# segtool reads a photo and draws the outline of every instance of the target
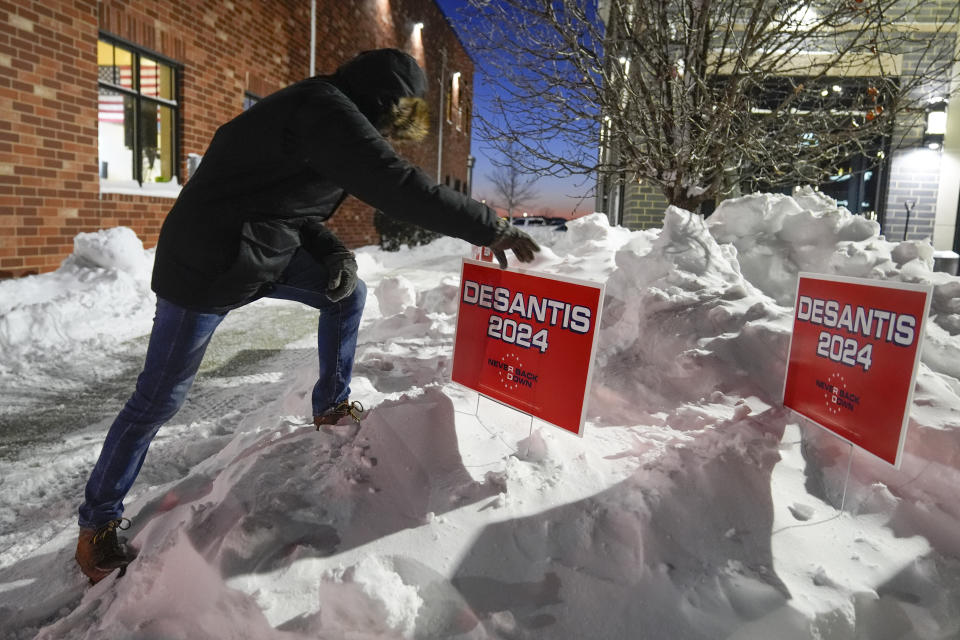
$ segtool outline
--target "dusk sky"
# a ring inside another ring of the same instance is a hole
[[[583,197],[593,191],[594,177],[578,176],[570,179],[542,178],[537,181],[535,187],[538,197],[525,208],[532,215],[538,215],[543,208],[551,208],[555,215],[568,217],[572,214],[579,215],[594,212],[594,196]],[[477,158],[473,176],[474,181],[473,196],[478,199],[494,196],[494,191],[487,177],[494,169],[489,158],[492,151],[485,146],[474,131],[472,139],[472,154]],[[481,71],[482,61],[473,56],[476,66],[474,81],[474,113],[482,113],[488,106],[493,91],[485,82]],[[437,3],[457,29],[457,12],[467,5],[467,0],[437,0]]]

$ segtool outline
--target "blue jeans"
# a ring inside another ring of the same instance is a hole
[[[109,429],[102,450],[85,488],[85,501],[79,509],[79,525],[86,528],[97,528],[122,516],[124,498],[138,475],[151,442],[161,426],[175,415],[183,405],[213,333],[226,314],[206,313],[187,310],[159,297],[143,370],[138,378],[134,392]],[[297,251],[279,282],[265,295],[269,297],[300,302],[320,310],[318,334],[319,377],[312,394],[313,415],[320,415],[349,397],[349,388],[359,326],[366,297],[366,287],[361,280],[352,295],[338,302],[331,302],[325,294],[328,277],[326,269],[304,251]]]

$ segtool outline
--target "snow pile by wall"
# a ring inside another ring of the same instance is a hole
[[[108,270],[126,272],[139,279],[149,278],[152,267],[152,257],[144,251],[143,245],[132,229],[125,227],[118,227],[91,233],[80,233],[74,239],[74,251],[68,262],[72,260]]]
[[[731,245],[719,245],[700,216],[672,207],[666,213],[662,232],[652,243],[645,236],[637,236],[616,253],[617,269],[607,282],[600,343],[598,383],[620,396],[625,409],[631,404],[644,408],[673,406],[678,402],[693,401],[732,386],[746,384],[764,395],[772,403],[780,392],[790,331],[787,310],[775,304],[741,274],[736,251]]]
[[[36,355],[57,351],[66,359],[78,351],[93,349],[148,332],[155,308],[155,296],[150,289],[149,276],[152,266],[152,251],[144,251],[141,242],[129,228],[116,228],[92,233],[81,233],[75,239],[73,252],[56,271],[31,277],[0,281],[0,350],[4,355],[0,362],[0,374],[22,373]]]
[[[777,194],[755,194],[722,202],[707,222],[711,233],[719,243],[729,243],[736,247],[741,271],[748,280],[781,305],[793,306],[797,273],[805,272],[929,284],[935,285],[931,311],[934,321],[952,335],[960,334],[960,280],[945,273],[933,273],[933,246],[928,242],[890,242],[880,235],[879,223],[853,214],[826,195],[806,187],[789,196]]]
[[[740,266],[746,278],[782,305],[792,305],[798,272],[812,272],[861,277],[888,278],[896,267],[891,258],[892,244],[880,239],[878,223],[850,213],[823,194],[807,189],[797,193],[795,197],[776,194],[755,194],[722,202],[708,220],[709,230],[719,243],[731,243],[736,247]]]

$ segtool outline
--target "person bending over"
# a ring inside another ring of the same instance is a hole
[[[144,366],[133,393],[109,429],[100,456],[89,477],[79,515],[79,536],[75,558],[84,574],[94,583],[133,560],[134,553],[116,533],[130,524],[122,517],[123,500],[138,474],[150,444],[160,427],[175,415],[184,402],[213,333],[229,311],[264,297],[297,301],[318,309],[319,376],[311,395],[316,428],[349,417],[359,421],[362,405],[350,401],[350,382],[359,325],[367,293],[352,253],[324,224],[349,194],[393,217],[494,250],[502,268],[509,249],[522,262],[530,262],[540,247],[526,234],[496,216],[492,209],[428,178],[422,171],[398,156],[387,140],[422,140],[428,131],[425,75],[412,57],[393,48],[364,52],[337,69],[332,75],[311,77],[272,94],[218,129],[194,175],[185,185],[163,224],[156,249],[152,286],[157,296],[157,308]]]

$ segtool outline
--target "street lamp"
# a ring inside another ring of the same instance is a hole
[[[474,156],[468,154],[467,163],[467,195],[472,197],[473,177],[473,172],[476,160]]]
[[[410,38],[410,52],[422,67],[425,63],[423,39],[423,34],[424,22],[417,22],[412,24]]]

